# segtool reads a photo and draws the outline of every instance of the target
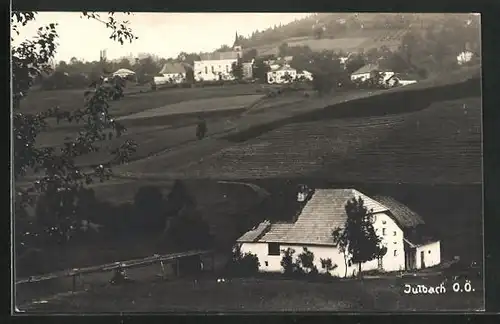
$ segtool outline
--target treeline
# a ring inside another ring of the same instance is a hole
[[[480,63],[480,42],[479,25],[472,22],[464,22],[459,19],[450,19],[435,25],[431,25],[423,32],[411,31],[404,35],[400,47],[392,50],[384,46],[352,54],[327,50],[315,52],[306,46],[289,46],[284,42],[279,48],[279,57],[293,56],[290,66],[298,70],[306,70],[314,74],[315,79],[314,83],[321,89],[329,89],[336,85],[344,86],[350,83],[350,75],[366,64],[376,64],[380,70],[389,70],[396,73],[411,74],[421,79],[434,75],[458,69],[462,65],[475,65]],[[472,53],[470,60],[462,63],[457,60],[458,55],[466,51]]]
[[[38,198],[33,215],[16,213],[15,232],[16,255],[22,259],[23,255],[34,249],[43,249],[64,244],[77,244],[88,241],[106,241],[123,242],[140,237],[158,237],[159,244],[169,248],[183,251],[193,249],[212,247],[214,242],[211,236],[208,224],[204,221],[196,205],[196,201],[186,189],[182,182],[177,181],[169,194],[165,197],[160,188],[153,186],[144,186],[137,191],[133,202],[116,205],[99,199],[92,189],[83,188],[78,192],[77,201],[68,202],[67,206],[62,206],[64,217],[60,210],[61,197],[54,197],[50,195],[42,195]]]
[[[282,41],[287,38],[300,37],[333,38],[345,35],[354,32],[385,29],[390,30],[397,30],[416,29],[423,30],[456,20],[465,23],[470,20],[475,24],[479,25],[479,17],[471,14],[412,14],[408,13],[400,14],[382,13],[378,14],[362,13],[332,13],[326,14],[314,14],[303,19],[297,20],[285,25],[277,25],[261,31],[254,31],[249,37],[239,36],[241,45],[245,48],[257,47]]]

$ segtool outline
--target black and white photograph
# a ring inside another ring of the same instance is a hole
[[[484,311],[485,288],[484,279],[481,57],[481,15],[474,13],[444,13],[154,12],[15,12],[11,12],[12,156],[12,313],[19,314],[202,313],[330,312],[335,313]]]

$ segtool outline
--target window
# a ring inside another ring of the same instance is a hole
[[[214,66],[211,66],[211,72],[214,73],[215,73]]]
[[[268,266],[268,261],[265,261],[265,266]]]
[[[226,65],[226,73],[229,73],[229,65]]]
[[[372,218],[373,222],[376,222],[377,218],[376,215],[372,215]]]
[[[429,250],[428,253],[429,255],[431,252],[431,250]]]
[[[394,250],[394,256],[397,256],[397,250]]]
[[[384,235],[385,237],[386,233],[386,228],[382,228],[382,235]]]
[[[393,236],[396,236],[397,234],[397,232],[395,231],[393,231]]]
[[[386,224],[386,221],[384,220],[383,219],[382,224]]]
[[[395,241],[392,243],[397,244],[397,242]]]
[[[280,254],[280,245],[277,243],[268,243],[268,255],[279,256]]]
[[[208,68],[206,65],[204,69],[205,70],[205,74],[208,74]]]

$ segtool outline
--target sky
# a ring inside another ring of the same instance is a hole
[[[236,33],[246,36],[257,30],[262,30],[275,25],[286,24],[309,15],[308,13],[141,13],[134,13],[129,16],[120,13],[114,14],[117,19],[130,21],[130,26],[138,39],[122,45],[110,39],[111,30],[106,28],[104,24],[97,21],[81,18],[81,13],[75,12],[39,12],[35,20],[20,29],[20,36],[14,36],[13,45],[19,44],[23,39],[34,37],[38,28],[54,22],[58,23],[57,30],[59,35],[57,51],[55,61],[63,60],[68,61],[73,57],[87,61],[99,60],[100,50],[106,49],[108,61],[132,54],[135,56],[140,53],[151,53],[165,58],[177,56],[181,51],[188,52],[212,52],[223,44],[232,45]]]

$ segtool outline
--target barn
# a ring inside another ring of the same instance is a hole
[[[267,272],[282,272],[281,262],[284,251],[290,248],[296,251],[294,258],[305,248],[315,254],[314,263],[320,272],[325,271],[321,265],[321,259],[331,259],[333,264],[338,266],[329,273],[339,277],[350,276],[357,273],[358,265],[346,262],[344,256],[333,243],[332,232],[335,228],[343,226],[347,217],[345,206],[348,200],[355,198],[361,198],[372,215],[373,223],[376,233],[381,239],[383,245],[387,247],[387,253],[379,259],[372,260],[362,264],[362,271],[372,270],[391,271],[398,271],[420,269],[437,265],[441,262],[440,257],[440,241],[435,239],[426,228],[425,223],[419,215],[391,197],[381,196],[369,197],[355,189],[315,189],[306,195],[299,193],[297,199],[303,202],[303,206],[297,217],[291,222],[274,222],[264,221],[240,237],[237,242],[243,253],[251,253],[257,255],[260,263],[260,271]]]

